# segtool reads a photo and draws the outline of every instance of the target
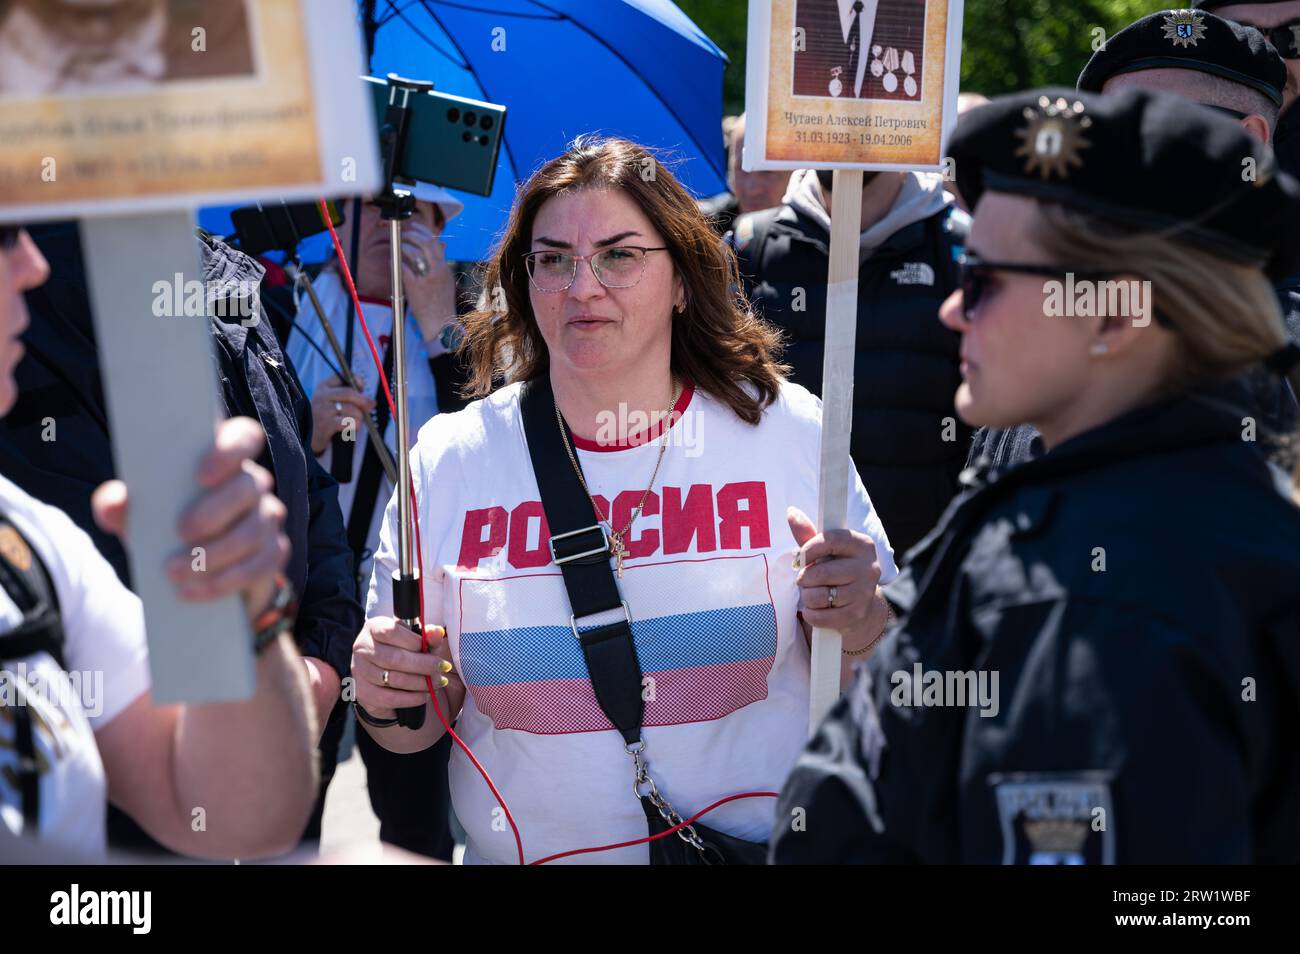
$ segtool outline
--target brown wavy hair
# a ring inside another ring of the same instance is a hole
[[[743,296],[735,253],[716,233],[691,196],[659,158],[643,146],[623,139],[586,136],[574,140],[565,153],[541,166],[520,189],[503,237],[480,273],[481,298],[478,307],[464,318],[465,337],[460,350],[470,373],[462,394],[470,399],[485,396],[503,381],[527,381],[549,372],[549,355],[530,304],[528,275],[523,257],[531,248],[534,221],[541,206],[554,195],[589,188],[622,190],[659,229],[685,293],[685,312],[672,318],[671,371],[730,407],[744,421],[757,425],[763,409],[774,401],[788,368],[777,362],[782,343],[779,331],[756,315]]]

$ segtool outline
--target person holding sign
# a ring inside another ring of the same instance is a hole
[[[501,290],[504,308],[468,315],[466,346],[478,402],[425,424],[412,455],[427,618],[437,653],[419,654],[420,638],[392,620],[390,576],[397,562],[397,503],[388,505],[367,606],[368,622],[353,647],[358,716],[367,733],[393,752],[416,752],[436,742],[444,727],[432,710],[415,732],[394,724],[395,710],[428,704],[425,678],[442,685],[440,706],[498,785],[518,822],[526,858],[647,837],[649,810],[631,795],[637,737],[657,793],[685,817],[730,794],[768,791],[787,773],[806,736],[809,706],[809,631],[813,624],[844,633],[844,672],[871,651],[888,615],[878,587],[896,576],[892,550],[861,481],[851,474],[848,529],[819,534],[806,515],[816,511],[821,409],[815,396],[782,378],[775,332],[739,300],[735,259],[672,173],[643,147],[624,140],[583,138],[538,171],[520,191],[502,242],[487,267],[483,288]],[[519,855],[495,799],[460,750],[453,750],[450,783],[457,816],[468,832],[467,862],[516,862]],[[701,820],[721,836],[753,845],[770,831],[771,800],[757,797],[728,802]],[[580,856],[584,861],[646,863],[656,852],[641,844]]]
[[[257,689],[250,700],[205,705],[156,705],[152,701],[142,605],[64,513],[39,502],[0,475],[0,663],[4,671],[4,694],[0,699],[0,826],[78,854],[103,855],[106,799],[113,801],[165,845],[183,854],[212,858],[255,857],[284,853],[296,844],[316,796],[315,719],[303,664],[291,641],[294,595],[281,574],[290,552],[281,528],[286,510],[273,493],[273,477],[254,462],[265,440],[259,424],[247,418],[232,418],[219,425],[214,447],[197,465],[198,496],[177,525],[185,546],[203,548],[207,569],[195,573],[189,550],[176,555],[158,572],[166,572],[184,599],[211,600],[242,594],[257,655]],[[24,231],[0,226],[0,414],[10,411],[18,394],[11,374],[24,351],[18,338],[29,322],[20,293],[43,282],[49,269]],[[102,527],[120,536],[125,526],[126,487],[116,480],[98,488],[93,505]]]
[[[956,261],[964,244],[969,217],[956,206],[937,173],[909,171],[863,172],[860,233],[857,244],[859,267],[850,453],[871,492],[892,543],[903,553],[930,531],[958,489],[957,477],[966,460],[971,431],[952,416],[949,396],[959,382],[956,336],[935,318],[940,304],[957,286]],[[736,249],[747,294],[761,314],[788,334],[787,356],[794,381],[822,396],[827,329],[827,279],[832,227],[831,170],[802,170],[792,173],[783,203],[775,208],[740,216],[728,238]]]
[[[949,145],[960,187],[975,209],[961,287],[944,305],[940,318],[963,337],[957,411],[972,425],[1036,424],[1047,452],[960,497],[889,591],[906,615],[822,724],[781,793],[771,855],[777,862],[1088,863],[1271,863],[1300,858],[1300,765],[1294,757],[1295,712],[1300,700],[1300,513],[1244,437],[1242,419],[1205,389],[1261,360],[1295,380],[1300,348],[1288,342],[1270,279],[1295,268],[1300,187],[1234,119],[1168,94],[1131,89],[1111,96],[1051,88],[1003,97],[966,115]],[[1129,308],[1057,312],[1052,302],[1066,280]]]

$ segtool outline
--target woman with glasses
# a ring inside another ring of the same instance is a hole
[[[440,707],[493,779],[519,827],[525,859],[648,838],[646,796],[665,817],[686,818],[727,795],[776,790],[807,738],[810,627],[827,626],[843,633],[845,675],[882,634],[888,610],[877,589],[896,575],[891,549],[860,480],[850,473],[849,529],[819,535],[807,515],[816,514],[821,416],[819,401],[782,377],[776,334],[739,299],[736,261],[671,172],[642,147],[623,140],[580,139],[525,184],[482,284],[488,308],[466,318],[466,345],[476,402],[460,413],[437,416],[422,429],[412,460],[423,571],[425,624],[433,624],[437,653],[422,655],[418,636],[393,621],[389,578],[398,561],[397,504],[388,507],[368,603],[368,621],[353,650],[359,715],[368,733],[393,752],[420,751],[444,733],[432,710],[418,731],[394,724],[396,710],[427,705],[426,676],[439,690]],[[464,753],[456,749],[450,769],[454,805],[468,835],[467,861],[515,863],[520,854],[500,806]],[[773,826],[771,796],[728,801],[701,821],[720,836],[759,845]],[[612,663],[633,671],[634,712],[628,717],[603,689]],[[585,862],[644,863],[653,856],[645,843],[575,857]],[[552,528],[554,480],[577,496],[573,524]],[[701,826],[682,830],[686,851],[699,851]],[[534,463],[542,453],[552,462],[541,481]],[[603,605],[586,598],[597,591],[613,597]]]
[[[960,496],[889,591],[907,613],[821,727],[783,791],[772,853],[781,862],[1095,863],[1295,861],[1300,858],[1300,720],[1300,514],[1252,447],[1252,424],[1206,388],[1264,359],[1280,370],[1295,362],[1268,278],[1295,267],[1300,185],[1275,168],[1273,156],[1230,119],[1174,96],[1135,90],[1105,96],[1051,89],[1007,96],[968,114],[950,144],[961,190],[975,208],[963,288],[944,304],[940,320],[963,335],[957,410],[972,426],[1036,425],[1047,452]],[[795,805],[807,814],[803,831],[780,824]]]

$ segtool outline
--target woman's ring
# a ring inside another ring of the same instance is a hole
[[[837,591],[837,587],[833,585],[828,587],[828,601],[827,608],[832,608],[836,606]]]
[[[428,274],[428,263],[421,257],[416,257],[414,261],[414,266],[417,273],[422,277]]]
[[[382,674],[382,681],[384,686],[387,687],[389,686],[389,670],[384,670]]]
[[[341,402],[335,400],[334,407],[336,413],[342,413],[343,409]]]

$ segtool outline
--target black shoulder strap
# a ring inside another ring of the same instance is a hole
[[[597,521],[592,504],[563,445],[550,382],[543,376],[524,384],[521,396],[521,410],[526,439],[550,534],[550,548],[555,563],[560,567],[572,610],[571,626],[580,642],[598,704],[629,745],[639,740],[643,715],[642,672],[633,641],[628,610],[621,597],[610,561],[609,543],[605,531]],[[578,620],[613,610],[623,610],[624,620],[584,629]]]
[[[367,441],[346,528],[348,542],[354,553],[357,567],[361,565],[367,547],[370,528],[383,477],[383,467],[375,448]],[[376,406],[375,417],[382,441],[390,419],[389,409],[384,394],[384,379],[391,380],[393,375],[393,350],[391,340],[383,355],[383,378],[377,383],[375,396]]]
[[[342,439],[341,434],[335,434],[331,441],[332,452],[330,473],[338,483],[343,484],[352,481],[353,456],[357,442]],[[354,302],[350,294],[346,294],[347,306],[344,353],[347,366],[351,368],[354,346],[354,330],[356,315]],[[356,198],[353,204],[353,212],[350,243],[349,261],[354,269],[358,260],[362,198]],[[340,274],[338,278],[346,293],[347,287],[342,274],[343,263],[339,263]]]

